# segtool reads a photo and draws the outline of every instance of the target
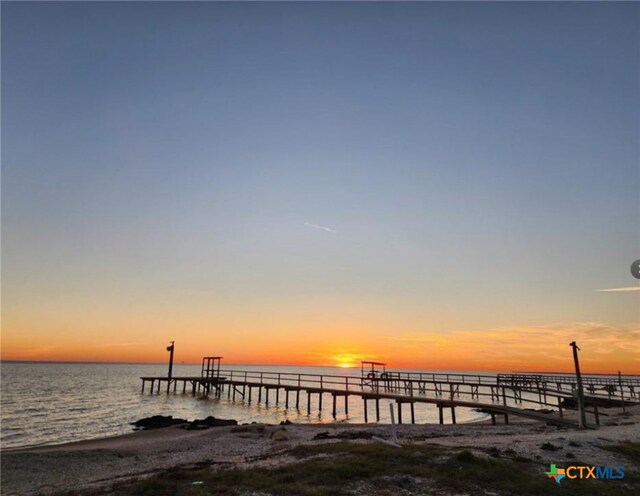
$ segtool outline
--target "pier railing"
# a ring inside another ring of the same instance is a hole
[[[150,383],[150,392],[160,392],[161,385],[166,384],[167,392],[176,392],[179,382],[184,395],[189,384],[191,395],[215,396],[220,397],[225,391],[228,398],[234,402],[237,396],[251,404],[252,398],[269,406],[270,396],[275,396],[275,404],[279,403],[279,396],[282,391],[285,397],[285,408],[289,408],[290,392],[294,395],[295,409],[299,409],[301,395],[306,399],[307,413],[311,413],[311,397],[316,397],[320,412],[324,395],[332,395],[333,417],[336,418],[336,399],[344,398],[344,412],[348,415],[349,397],[360,397],[363,401],[365,423],[367,419],[367,401],[375,401],[376,417],[379,421],[379,404],[382,399],[396,402],[400,419],[403,404],[410,405],[412,422],[414,422],[414,404],[435,404],[439,411],[440,423],[443,423],[443,409],[451,409],[452,423],[455,423],[455,407],[474,408],[489,413],[495,423],[495,415],[505,415],[505,423],[509,415],[516,415],[561,425],[573,425],[573,421],[563,419],[563,409],[575,407],[575,384],[565,381],[541,380],[541,375],[500,374],[496,375],[382,371],[371,371],[361,376],[230,369],[220,369],[215,376],[170,377],[166,376],[142,377],[142,393],[145,389],[145,384]],[[586,384],[585,388],[590,393],[586,397],[587,413],[592,413],[599,425],[598,407],[638,404],[638,376],[618,378],[618,386],[600,381]]]
[[[532,383],[575,384],[576,380],[575,375],[563,374],[540,374],[515,373],[511,374],[497,374],[498,382],[519,383]],[[626,375],[621,377],[615,376],[606,376],[582,375],[582,381],[584,385],[607,386],[617,386],[622,385],[627,386],[640,387],[640,376],[631,375]]]
[[[524,380],[520,378],[515,382],[510,374],[508,381],[503,375],[481,375],[438,373],[390,372],[379,374],[370,374],[364,377],[337,375],[224,369],[220,371],[222,380],[235,384],[260,385],[268,388],[273,387],[314,390],[337,394],[345,393],[365,396],[369,394],[383,395],[396,398],[400,396],[415,397],[447,397],[451,398],[464,396],[477,400],[485,398],[494,403],[530,403],[542,406],[557,407],[559,402],[573,396],[573,388],[568,390],[561,387],[552,388],[550,384],[557,386],[556,381]],[[608,387],[600,391],[589,387],[592,383],[587,383],[587,392],[596,397],[617,398],[637,401],[637,393],[636,380],[640,386],[640,379],[629,379],[623,383],[627,391],[612,389],[610,383],[605,383]],[[560,384],[573,384],[569,382],[561,382]]]

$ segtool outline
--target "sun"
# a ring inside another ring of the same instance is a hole
[[[356,355],[348,353],[344,353],[333,356],[337,367],[344,368],[351,368],[356,366],[357,359],[358,357]]]

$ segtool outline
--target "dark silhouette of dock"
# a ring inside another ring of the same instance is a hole
[[[376,362],[363,362],[361,377],[333,375],[301,374],[281,372],[232,370],[220,368],[221,357],[204,357],[201,376],[172,377],[168,376],[142,377],[142,392],[158,393],[166,386],[166,392],[221,397],[226,394],[229,400],[241,399],[250,403],[254,401],[268,405],[271,400],[278,406],[283,395],[284,407],[300,410],[301,394],[306,404],[307,414],[311,413],[313,402],[322,412],[324,396],[330,396],[333,418],[337,416],[337,401],[344,401],[344,413],[348,415],[350,397],[356,397],[363,401],[364,422],[369,422],[369,406],[372,402],[376,421],[380,421],[380,400],[390,400],[396,402],[399,423],[403,423],[403,407],[408,408],[411,422],[415,424],[415,404],[433,404],[438,409],[440,423],[445,424],[445,411],[449,411],[451,422],[456,424],[456,407],[474,408],[489,413],[494,424],[501,417],[507,424],[510,416],[522,417],[560,426],[578,427],[578,422],[564,417],[564,410],[575,407],[576,383],[570,375],[546,374],[505,374],[491,375],[426,373],[387,371],[384,364]],[[589,394],[585,396],[586,405],[596,424],[600,423],[600,407],[606,407],[639,404],[640,376],[606,377],[584,376],[583,381]]]

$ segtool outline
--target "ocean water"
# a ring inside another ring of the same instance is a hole
[[[220,398],[201,398],[186,394],[149,394],[149,388],[141,395],[141,376],[167,376],[167,364],[44,363],[16,363],[6,362],[1,364],[0,406],[1,410],[0,445],[1,449],[54,444],[124,434],[132,431],[131,422],[152,415],[170,415],[191,420],[212,415],[219,418],[235,419],[241,423],[254,421],[258,422],[277,423],[287,419],[293,422],[317,423],[328,422],[364,422],[362,400],[355,396],[349,398],[349,415],[344,413],[344,399],[339,397],[336,419],[332,416],[331,395],[325,395],[323,411],[318,411],[317,395],[313,397],[311,414],[306,414],[306,396],[301,395],[299,412],[294,405],[287,410],[284,405],[284,393],[280,392],[280,402],[277,406],[272,391],[269,406],[257,402],[255,391],[251,404],[237,396],[236,401],[228,399],[226,393]],[[224,366],[222,368],[237,371],[266,371],[301,374],[318,374],[360,377],[360,368],[261,366]],[[416,403],[416,423],[438,423],[438,409],[433,405]],[[200,376],[200,365],[174,365],[173,376]],[[486,415],[459,407],[456,412],[458,422],[466,422],[482,419]],[[390,422],[388,402],[381,400],[381,423]],[[369,408],[369,422],[376,421],[371,402]],[[404,414],[404,422],[408,421],[409,411]]]

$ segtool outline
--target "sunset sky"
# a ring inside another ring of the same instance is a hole
[[[224,355],[226,363],[356,364],[362,359],[382,360],[392,368],[570,371],[573,366],[569,341],[578,341],[585,371],[640,373],[640,282],[629,273],[632,262],[640,257],[640,5],[636,3],[350,3],[2,2],[2,360],[165,361],[167,341],[176,340],[176,361],[198,362],[203,355]]]

